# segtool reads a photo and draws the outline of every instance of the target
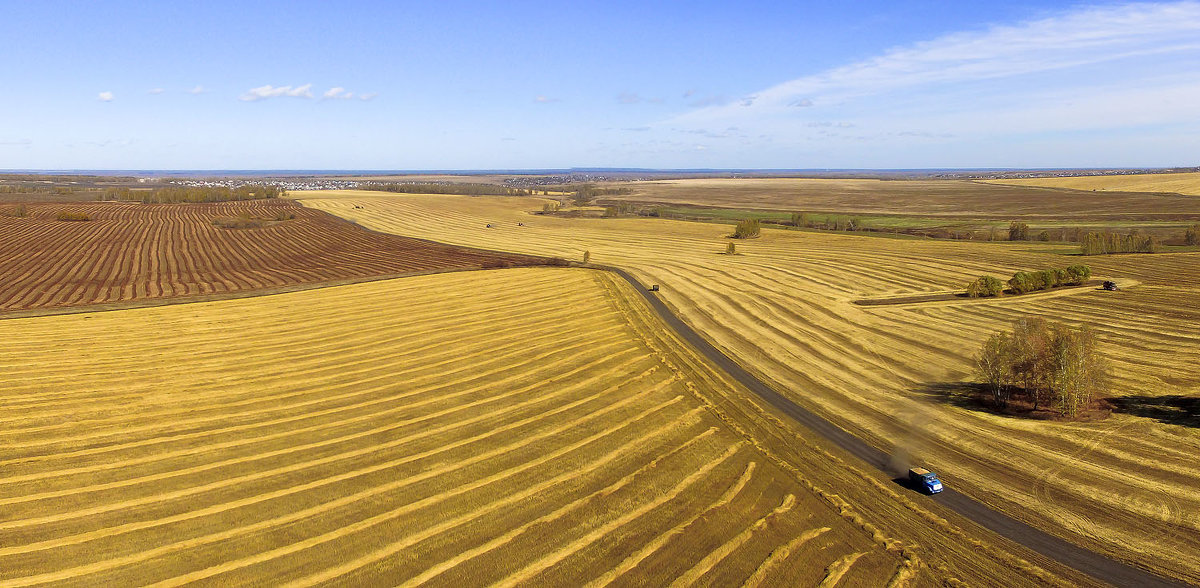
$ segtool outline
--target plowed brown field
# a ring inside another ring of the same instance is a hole
[[[390,275],[473,268],[502,261],[516,266],[534,261],[520,256],[499,256],[397,236],[374,233],[327,214],[302,207],[287,199],[237,202],[194,204],[90,203],[27,204],[28,217],[0,216],[0,311],[46,308],[185,296],[212,295]],[[266,219],[262,228],[220,229],[212,221],[241,215]],[[59,212],[85,212],[93,220],[85,222],[56,221]],[[271,221],[277,214],[295,216],[292,220]]]

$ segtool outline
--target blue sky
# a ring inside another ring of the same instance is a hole
[[[0,2],[0,169],[497,169],[573,167],[730,168],[866,168],[1174,166],[1200,163],[1200,2],[996,2],[952,1],[594,3],[548,2],[347,2]]]

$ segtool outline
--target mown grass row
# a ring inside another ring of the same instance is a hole
[[[0,351],[0,365],[26,371],[31,354],[43,359],[43,371],[0,375],[0,401],[22,409],[5,414],[0,453],[0,585],[30,585],[43,582],[176,585],[196,581],[309,585],[327,581],[376,582],[547,581],[580,585],[603,577],[638,582],[663,574],[745,579],[761,568],[778,548],[814,527],[827,530],[773,560],[760,576],[769,580],[796,577],[813,584],[848,552],[872,554],[848,571],[861,581],[884,582],[899,564],[810,493],[797,493],[784,475],[704,409],[682,379],[639,341],[589,271],[543,269],[428,276],[241,300],[0,322],[0,334],[15,344]],[[563,290],[556,306],[543,303],[546,289]],[[107,375],[86,371],[101,362]]]

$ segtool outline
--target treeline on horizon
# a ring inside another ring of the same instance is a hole
[[[524,196],[533,195],[530,189],[512,188],[491,184],[448,184],[426,183],[384,183],[382,184],[367,184],[359,185],[357,189],[373,191],[413,194],[432,194],[482,196],[490,195],[507,196]]]
[[[282,187],[262,184],[254,184],[233,188],[221,186],[179,186],[159,188],[150,190],[132,190],[128,188],[108,188],[102,193],[101,201],[129,201],[147,203],[195,203],[236,201],[282,197],[286,192]]]

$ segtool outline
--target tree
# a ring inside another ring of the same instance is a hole
[[[1054,399],[1060,413],[1065,416],[1074,417],[1091,402],[1095,395],[1107,386],[1108,371],[1107,366],[1097,350],[1097,339],[1094,331],[1086,325],[1076,331],[1064,325],[1055,325],[1052,330],[1051,361],[1052,362]]]
[[[736,250],[735,243],[729,242],[726,247],[725,254],[732,255],[736,254]]]
[[[1051,345],[1051,336],[1047,321],[1041,318],[1023,317],[1014,324],[1012,336],[1013,341],[1012,366],[1015,378],[1030,397],[1034,410],[1049,401],[1050,375],[1050,360],[1048,351]]]
[[[967,296],[973,298],[1002,296],[1005,284],[1000,280],[992,276],[981,276],[967,286],[966,291]]]
[[[1014,294],[1024,294],[1036,290],[1034,276],[1029,272],[1017,271],[1008,282],[1008,283]]]
[[[1068,279],[1067,283],[1071,285],[1080,285],[1087,282],[1091,275],[1091,269],[1089,266],[1081,264],[1076,264],[1066,268],[1068,275]]]
[[[1009,230],[1009,241],[1021,241],[1028,240],[1029,227],[1026,223],[1013,221],[1010,225]]]
[[[1200,224],[1194,224],[1185,231],[1184,241],[1186,245],[1193,246],[1200,245]]]
[[[732,238],[739,239],[745,239],[759,236],[760,232],[760,222],[756,219],[747,219],[737,223]]]
[[[987,385],[995,405],[1000,408],[1007,407],[1011,394],[1011,388],[1013,377],[1013,338],[1006,332],[1001,331],[993,334],[984,342],[976,359],[977,372]]]
[[[583,254],[583,263],[585,264],[589,263],[591,254],[590,255],[590,250],[585,250]]]
[[[1062,324],[1052,324],[1040,318],[1024,317],[1014,323],[1011,334],[1004,332],[995,333],[983,342],[975,359],[977,373],[986,385],[992,401],[999,407],[1006,406],[1014,393],[1018,392],[1029,400],[1035,411],[1040,407],[1054,407],[1062,416],[1075,417],[1090,404],[1095,397],[1107,388],[1109,377],[1109,367],[1099,350],[1099,343],[1094,331],[1086,326],[1075,329]]]

